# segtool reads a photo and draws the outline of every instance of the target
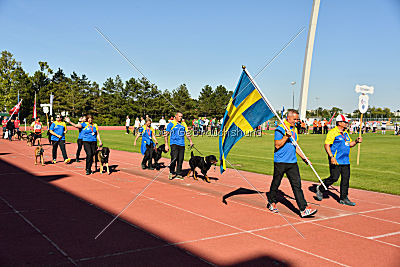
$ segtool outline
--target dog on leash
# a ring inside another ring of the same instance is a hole
[[[152,157],[154,161],[153,167],[157,169],[157,170],[161,170],[159,169],[164,166],[164,163],[158,163],[158,162],[161,158],[162,157],[162,153],[167,153],[167,151],[165,149],[165,144],[162,144],[153,151]]]
[[[36,147],[34,151],[35,155],[35,164],[36,166],[38,162],[38,158],[39,158],[42,166],[45,166],[44,161],[44,150],[42,146],[37,146],[39,147]]]
[[[27,140],[26,138],[27,142],[28,147],[29,146],[33,146],[34,138],[34,133],[32,132],[28,135],[27,136]]]
[[[110,175],[110,170],[108,160],[109,162],[110,149],[107,147],[103,147],[96,151],[95,158],[95,168],[97,171],[97,163],[100,162],[100,173],[104,173],[103,172],[104,165],[106,167],[108,175],[109,173]]]
[[[194,156],[193,151],[191,153],[191,157],[189,161],[190,169],[189,173],[187,174],[187,178],[193,171],[193,177],[195,180],[199,180],[196,176],[196,170],[195,172],[196,167],[200,169],[207,182],[210,183],[210,179],[207,175],[208,170],[211,168],[211,165],[215,165],[218,161],[216,157],[213,155],[205,156],[207,157]]]

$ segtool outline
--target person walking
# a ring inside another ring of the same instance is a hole
[[[269,193],[267,193],[268,203],[267,209],[275,213],[279,212],[276,205],[277,201],[278,188],[285,173],[288,178],[298,206],[299,208],[301,217],[310,217],[318,211],[307,206],[307,205],[301,185],[301,181],[296,154],[300,156],[307,165],[307,160],[301,152],[299,148],[295,145],[291,139],[291,136],[296,142],[298,139],[297,129],[295,128],[295,124],[299,119],[299,115],[297,111],[293,110],[289,110],[286,119],[282,122],[286,125],[280,124],[275,130],[274,144],[275,148],[274,157],[274,171]]]
[[[11,141],[12,141],[13,134],[14,130],[14,119],[12,118],[10,118],[7,123],[6,125],[6,129],[8,132],[8,140]]]
[[[328,156],[330,176],[323,180],[324,183],[327,188],[336,182],[341,175],[340,192],[340,199],[339,203],[345,205],[353,206],[356,204],[348,199],[348,194],[350,175],[350,162],[349,158],[350,148],[355,146],[357,144],[362,142],[362,137],[358,137],[355,141],[352,141],[348,132],[346,131],[350,121],[343,115],[338,115],[336,118],[336,127],[329,131],[326,138],[324,147]],[[320,202],[323,198],[323,194],[325,190],[320,184],[316,189],[316,197]]]
[[[86,171],[86,175],[89,175],[93,173],[91,169],[91,168],[93,164],[94,158],[97,148],[97,141],[98,139],[99,143],[100,148],[102,146],[102,142],[100,136],[99,130],[97,124],[93,123],[93,116],[91,115],[87,115],[86,118],[86,122],[83,122],[79,124],[75,124],[71,123],[69,119],[68,120],[69,124],[70,122],[74,127],[83,129],[82,130],[81,132],[82,136],[83,146],[86,153],[86,165],[85,169]]]
[[[185,146],[185,134],[188,139],[190,143],[190,146],[194,146],[189,132],[186,123],[182,121],[183,116],[182,112],[177,112],[173,121],[168,124],[166,130],[164,134],[165,144],[165,148],[168,153],[170,147],[171,148],[170,156],[171,154],[170,172],[168,177],[171,181],[173,178],[182,179],[183,181],[182,170],[182,166],[184,158]],[[170,146],[168,144],[168,136],[170,133]]]
[[[56,165],[57,159],[57,150],[58,146],[59,146],[63,156],[65,164],[70,164],[71,160],[67,155],[65,144],[65,135],[67,132],[67,128],[66,124],[62,120],[61,116],[57,114],[56,118],[56,122],[55,120],[51,125],[49,129],[50,135],[51,133],[52,149],[52,163]]]
[[[38,139],[38,145],[41,146],[42,130],[42,125],[38,116],[35,121],[31,124],[32,129],[34,134],[33,141],[32,145],[34,145],[36,140]]]
[[[18,134],[20,131],[20,122],[19,117],[16,117],[15,121],[14,122],[14,127],[15,133],[13,134]],[[18,136],[20,136],[19,134]]]
[[[139,129],[138,133],[134,141],[134,146],[136,146],[137,139],[138,139],[141,134],[142,138],[141,147],[141,152],[144,156],[141,165],[142,169],[146,169],[147,168],[154,171],[154,167],[152,165],[152,158],[153,152],[155,148],[158,144],[158,142],[155,135],[155,131],[153,127],[151,126],[152,120],[148,117],[144,126],[140,128]],[[149,151],[146,150],[149,149]]]
[[[64,120],[67,122],[78,129],[79,132],[77,141],[77,145],[76,158],[75,162],[80,162],[80,153],[82,149],[83,145],[83,136],[82,132],[83,128],[78,126],[79,125],[81,125],[86,122],[86,116],[79,117],[78,124],[76,124],[70,121],[70,120],[68,117]]]
[[[382,135],[385,135],[386,131],[387,122],[385,121],[381,121],[381,131]]]
[[[2,122],[2,129],[3,133],[2,131],[3,136],[2,134],[3,139],[5,138],[5,134],[7,130],[6,129],[7,122],[7,118],[8,117],[4,116]]]
[[[126,130],[126,134],[127,134],[131,133],[129,131],[130,124],[130,121],[129,114],[126,118],[126,123],[125,124]]]

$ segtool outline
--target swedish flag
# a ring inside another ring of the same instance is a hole
[[[222,174],[226,169],[226,160],[229,152],[236,143],[248,132],[252,131],[264,122],[275,116],[274,113],[267,103],[264,99],[261,93],[250,76],[243,65],[243,71],[236,88],[228,105],[224,116],[219,137],[220,165],[220,170]]]

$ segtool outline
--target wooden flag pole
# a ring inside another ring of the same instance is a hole
[[[360,121],[359,136],[361,139],[362,131],[363,115],[363,114],[362,112],[361,114]],[[361,143],[359,143],[358,146],[357,162],[357,165],[359,165],[360,151]]]

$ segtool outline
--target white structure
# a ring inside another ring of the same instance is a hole
[[[320,0],[314,0],[313,3],[312,11],[310,20],[308,37],[304,62],[301,89],[299,109],[300,119],[304,120],[306,116],[307,103],[309,84],[309,82],[311,67],[312,58],[314,42],[315,38],[315,34],[319,12]]]

